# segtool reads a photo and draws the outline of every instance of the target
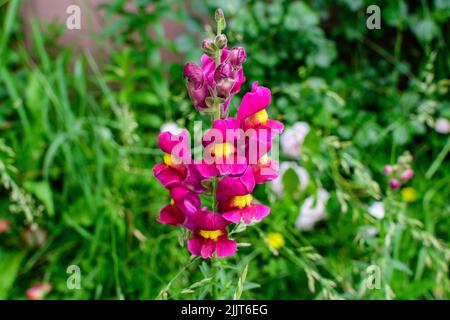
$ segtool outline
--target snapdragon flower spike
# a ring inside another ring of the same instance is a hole
[[[242,133],[238,121],[233,118],[215,120],[211,129],[205,132],[203,139],[203,144],[205,148],[204,158],[201,162],[196,164],[197,169],[203,177],[208,178],[226,175],[236,175],[241,174],[247,169],[247,162],[243,148],[244,146],[242,138]]]
[[[236,241],[228,239],[227,235],[228,235],[226,228],[229,223],[220,214],[214,213],[205,209],[200,209],[193,217],[192,226],[191,224],[190,228],[194,235],[188,240],[187,245],[189,251],[195,256],[200,256],[203,258],[212,258],[214,254],[218,257],[225,257],[233,255],[236,251],[237,247]]]
[[[169,191],[171,199],[169,204],[162,208],[157,221],[174,226],[187,228],[193,234],[187,243],[188,250],[194,255],[204,258],[225,257],[235,254],[237,247],[236,242],[228,238],[227,226],[232,223],[244,223],[248,224],[260,221],[270,213],[270,208],[256,202],[252,195],[255,185],[273,180],[278,177],[278,162],[267,157],[275,136],[283,131],[283,123],[269,118],[266,110],[271,100],[271,91],[267,88],[258,86],[257,82],[253,83],[252,90],[244,95],[236,117],[228,117],[230,111],[228,107],[231,98],[239,92],[245,80],[243,64],[246,59],[245,49],[241,47],[227,48],[227,38],[221,32],[226,25],[222,10],[216,11],[217,35],[214,39],[203,40],[202,46],[204,53],[201,58],[201,64],[187,63],[183,71],[189,95],[196,109],[210,114],[213,120],[212,127],[201,137],[204,151],[202,160],[193,162],[189,149],[190,138],[186,129],[177,136],[166,132],[160,134],[158,141],[161,149],[165,152],[164,162],[156,165],[153,170],[156,177]],[[214,213],[201,205],[199,194],[212,190]]]
[[[219,201],[219,211],[225,220],[235,223],[239,223],[243,221],[247,224],[260,221],[270,213],[270,208],[260,204],[256,204],[251,193],[253,192],[255,185],[255,181],[252,170],[249,166],[245,173],[241,176],[230,176],[222,178],[218,183],[217,197]]]

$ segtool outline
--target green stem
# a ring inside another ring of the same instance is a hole
[[[217,198],[216,194],[218,181],[218,177],[214,177],[213,179],[212,188],[212,198],[213,196],[212,203],[212,207],[214,212],[218,211],[217,210]],[[220,119],[220,103],[215,103],[213,113],[211,118],[213,123],[215,119],[216,120]]]
[[[216,192],[217,190],[218,178],[216,177],[213,178],[212,189],[212,195],[213,199],[212,203],[213,211],[216,212],[217,210],[217,199]],[[216,96],[216,100],[211,118],[212,119],[212,123],[216,120],[220,119],[221,117],[221,106],[219,102],[217,102],[217,98]],[[221,51],[219,48],[216,53],[215,60],[216,68],[220,65],[221,61]],[[222,29],[219,23],[217,23],[217,35],[219,35],[222,33]]]

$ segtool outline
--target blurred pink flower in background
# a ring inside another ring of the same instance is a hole
[[[26,291],[26,295],[29,300],[42,300],[52,289],[52,287],[50,283],[46,282],[42,282],[37,284],[30,288]]]
[[[6,219],[0,219],[0,234],[1,234],[9,230],[10,226],[10,222]]]
[[[450,133],[450,122],[448,119],[444,118],[439,118],[436,120],[435,127],[435,131],[441,134],[446,134]]]

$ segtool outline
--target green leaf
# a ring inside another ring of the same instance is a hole
[[[288,11],[285,17],[284,21],[284,25],[287,30],[293,31],[297,31],[300,29],[304,30],[317,25],[319,21],[319,17],[309,6],[302,2],[294,2],[289,5]]]
[[[247,275],[248,269],[248,263],[244,268],[242,273],[238,281],[236,290],[233,296],[233,300],[239,300],[244,289],[245,280]]]
[[[37,199],[39,199],[44,205],[46,209],[50,216],[54,216],[55,210],[54,212],[53,194],[48,182],[44,181],[37,182],[29,181],[25,181],[24,186],[25,190],[35,195]]]
[[[439,33],[439,29],[435,23],[432,19],[427,18],[423,20],[412,19],[411,26],[411,28],[413,32],[421,43],[427,43],[434,39]]]
[[[393,132],[393,137],[397,144],[399,145],[403,145],[410,141],[411,137],[408,129],[407,126],[403,125],[399,125]]]
[[[0,300],[8,299],[10,289],[14,283],[16,278],[23,259],[25,255],[25,252],[6,252],[0,249]]]

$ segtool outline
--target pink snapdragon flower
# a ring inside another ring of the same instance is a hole
[[[196,165],[197,169],[203,177],[208,178],[232,174],[230,175],[242,174],[247,167],[247,161],[245,155],[242,150],[242,136],[239,123],[236,119],[232,118],[224,119],[215,120],[211,129],[208,130],[204,135],[202,140],[205,148],[205,159]]]
[[[209,258],[213,257],[214,253],[219,257],[225,257],[233,255],[236,251],[237,247],[236,241],[228,239],[227,235],[228,235],[226,228],[229,223],[219,214],[203,209],[198,211],[194,217],[192,225],[190,229],[193,233],[193,237],[189,239],[187,243],[188,249],[193,255],[202,257],[203,258]]]
[[[255,203],[252,195],[255,185],[255,181],[252,169],[249,167],[242,176],[228,176],[221,179],[218,184],[217,197],[219,201],[219,211],[225,220],[235,223],[239,223],[242,221],[247,224],[260,221],[270,213],[270,207]]]
[[[167,205],[161,209],[159,218],[156,218],[158,222],[175,226],[183,225],[188,226],[190,221],[192,217],[200,208],[200,199],[198,194],[192,191],[186,187],[182,184],[174,186],[170,189],[171,200],[169,205]]]
[[[279,166],[279,162],[275,160],[271,159],[265,154],[258,159],[256,164],[252,164],[252,169],[256,184],[260,184],[277,179],[278,177]]]
[[[253,164],[264,155],[270,151],[272,141],[276,134],[281,134],[285,125],[276,120],[270,119],[266,110],[271,101],[271,93],[269,89],[265,87],[259,86],[257,81],[252,84],[252,91],[245,94],[239,107],[237,114],[237,119],[239,120],[241,128],[247,133],[249,141],[248,146],[253,149],[247,149],[247,157],[251,158],[256,156],[256,160],[250,158],[250,162]]]
[[[237,113],[237,118],[240,122],[244,130],[252,128],[253,129],[266,129],[269,131],[274,131],[280,134],[283,130],[284,126],[280,121],[270,119],[266,110],[271,101],[271,92],[267,87],[258,86],[258,82],[253,82],[251,92],[246,93],[243,98]]]
[[[168,131],[160,133],[158,137],[158,142],[161,149],[165,153],[163,157],[163,162],[155,165],[153,169],[154,174],[164,187],[170,189],[172,186],[177,185],[183,182],[193,190],[199,193],[205,189],[201,184],[201,176],[192,162],[190,150],[190,137],[189,133],[185,128],[178,134],[174,134]]]

